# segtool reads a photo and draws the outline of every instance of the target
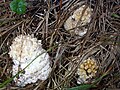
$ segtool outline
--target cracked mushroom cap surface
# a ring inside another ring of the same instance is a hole
[[[51,71],[49,55],[48,54],[42,47],[41,40],[37,40],[37,38],[35,38],[29,35],[20,35],[16,37],[13,41],[11,47],[10,45],[10,50],[9,54],[10,56],[13,60],[14,64],[12,70],[12,74],[13,76],[17,74],[17,73],[25,68],[25,69],[21,74],[20,72],[19,76],[14,78],[14,81],[17,86],[24,86],[28,84],[34,83],[38,80],[46,80],[48,77]],[[25,67],[29,64],[30,64],[26,69]]]
[[[82,36],[87,33],[87,29],[86,28],[83,30],[79,30],[79,28],[77,28],[77,27],[85,25],[90,22],[91,18],[92,10],[91,8],[85,5],[82,5],[82,6],[75,10],[72,16],[69,17],[64,24],[64,28],[67,30],[70,30],[72,32],[73,32],[78,35],[81,36]],[[75,28],[74,32],[73,30],[71,30],[69,29],[71,29]]]
[[[79,65],[77,72],[77,73],[79,76],[77,83],[79,84],[83,83],[87,83],[88,81],[86,80],[91,79],[95,76],[95,75],[97,72],[98,66],[96,61],[92,58],[89,58],[85,60]]]

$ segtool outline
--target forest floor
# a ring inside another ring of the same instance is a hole
[[[80,36],[65,30],[64,25],[65,22],[79,5],[78,4],[82,0],[26,0],[27,6],[25,14],[17,14],[10,9],[10,2],[13,0],[0,0],[0,84],[1,90],[120,90],[120,33],[120,0],[83,0],[85,5],[89,6],[93,9],[91,17],[91,21],[86,26],[87,32],[84,36],[80,37]],[[13,62],[9,55],[10,47],[14,38],[21,34],[30,35],[34,35],[37,39],[42,40],[42,46],[45,50],[52,49],[48,52],[51,58],[52,66],[52,71],[48,79],[42,82],[38,80],[36,83],[30,84],[23,87],[18,87],[15,85],[13,80],[9,81],[12,76],[12,68]],[[86,59],[90,57],[94,58],[98,63],[98,70],[94,78],[89,80],[87,83],[77,84],[77,80],[78,76],[76,73],[79,65],[81,61]]]

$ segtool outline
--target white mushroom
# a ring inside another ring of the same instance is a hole
[[[19,74],[19,76],[14,78],[14,82],[15,82],[17,86],[24,86],[31,83],[35,83],[38,79],[41,80],[46,80],[48,77],[51,71],[49,55],[47,53],[42,47],[41,42],[41,40],[37,40],[37,38],[33,38],[32,36],[28,35],[19,35],[21,36],[17,36],[12,43],[11,47],[10,45],[10,50],[9,54],[11,58],[12,58],[14,63],[13,67],[13,71],[12,75],[14,76],[15,75],[21,70],[22,70],[31,62],[32,62],[24,71],[24,72]]]
[[[90,22],[91,18],[92,10],[91,8],[86,6],[87,5],[82,5],[82,6],[75,10],[72,16],[69,17],[64,24],[64,28],[67,30],[69,30],[71,31],[69,32],[73,32],[78,35],[81,36],[82,36],[87,33],[87,29],[85,27],[84,30],[80,30],[79,28],[76,28],[77,27],[85,25]],[[71,29],[75,28],[74,30],[75,31],[69,29]]]

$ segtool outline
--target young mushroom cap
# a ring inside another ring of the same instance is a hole
[[[87,83],[87,80],[93,78],[97,72],[98,67],[97,62],[93,59],[89,58],[85,60],[84,60],[80,65],[78,68],[77,73],[79,76],[77,83],[79,84],[83,83]]]
[[[28,35],[19,35],[21,36],[17,36],[13,41],[11,47],[10,45],[10,50],[9,54],[10,56],[13,60],[14,64],[12,70],[13,71],[12,74],[13,76],[17,74],[20,71],[24,69],[24,68],[26,69],[23,71],[25,72],[20,73],[19,76],[14,78],[14,82],[15,82],[17,86],[24,86],[31,83],[35,83],[38,79],[41,80],[46,80],[48,77],[51,71],[49,55],[48,54],[42,47],[41,42],[41,40],[37,40],[37,38],[33,38],[32,36]],[[28,66],[26,65],[30,65],[26,68],[24,67]]]
[[[91,8],[85,5],[82,5],[82,6],[75,10],[72,16],[69,17],[64,24],[64,28],[67,30],[69,30],[71,31],[69,32],[74,32],[76,34],[80,36],[82,36],[87,33],[87,29],[85,27],[84,30],[81,30],[78,28],[77,27],[85,25],[90,22],[91,18],[92,10]],[[71,29],[75,29],[74,30],[70,30]]]

